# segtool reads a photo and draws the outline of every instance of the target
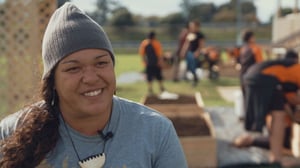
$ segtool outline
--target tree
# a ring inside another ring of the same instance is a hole
[[[101,25],[103,25],[107,23],[108,17],[115,8],[119,7],[119,4],[117,0],[97,0],[96,4],[96,8],[97,7],[95,11],[89,14],[93,19]]]
[[[213,20],[215,22],[232,22],[236,21],[236,12],[232,10],[225,8],[224,8],[214,15]]]
[[[170,14],[165,17],[161,19],[161,23],[173,26],[174,25],[182,24],[185,23],[185,19],[182,15],[181,13],[172,13],[174,14]]]
[[[252,1],[245,1],[241,3],[241,11],[242,15],[255,14],[256,16],[256,8]]]
[[[179,32],[182,28],[186,22],[185,18],[183,17],[182,13],[172,13],[174,14],[170,14],[163,18],[162,17],[161,23],[165,24],[166,26],[166,32],[164,32],[168,34],[172,37],[177,37],[179,33]]]
[[[126,7],[120,7],[116,9],[112,12],[111,24],[116,27],[118,27],[131,26],[135,24],[134,21],[133,15],[130,12]]]
[[[181,1],[180,6],[182,10],[183,17],[184,17],[186,21],[190,19],[190,11],[193,5],[194,1],[195,0],[182,0],[182,3]]]
[[[293,9],[291,8],[285,7],[287,8],[282,8],[281,11],[281,15],[284,16],[288,15],[289,14],[293,13]]]
[[[217,10],[215,5],[212,3],[199,3],[194,5],[193,5],[190,10],[190,15],[189,19],[191,20],[200,19],[201,22],[210,22],[215,14]]]
[[[228,21],[236,21],[237,15],[237,10],[238,0],[232,0],[228,3],[226,3],[222,5],[218,8],[216,13],[213,19],[213,21],[221,22]],[[239,0],[240,5],[241,17],[242,21],[249,22],[258,22],[256,8],[253,2],[254,1],[246,0],[248,1],[243,0]]]
[[[148,16],[150,17],[146,17],[145,19],[147,22],[148,26],[153,27],[154,27],[158,26],[161,19],[160,17],[156,16]]]

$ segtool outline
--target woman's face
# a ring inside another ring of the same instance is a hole
[[[101,113],[110,113],[112,106],[112,98],[116,88],[116,83],[115,78],[114,67],[112,59],[110,55],[106,50],[96,49],[85,49],[74,53],[66,57],[60,61],[55,71],[55,88],[57,92],[59,100],[60,109],[63,115],[70,115],[73,117],[86,117],[98,115],[101,115]]]

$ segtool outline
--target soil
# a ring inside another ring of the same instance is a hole
[[[170,118],[169,118],[172,122],[179,137],[186,136],[209,136],[210,134],[210,132],[206,122],[203,118],[199,117],[172,117]]]
[[[203,110],[198,106],[194,97],[189,95],[179,95],[179,98],[175,100],[161,100],[159,99],[155,96],[148,96],[146,99],[144,104],[149,106],[159,111],[168,117],[172,122],[176,130],[177,134],[179,137],[186,136],[208,136],[210,135],[210,131],[206,121],[200,114]]]
[[[178,99],[174,100],[165,99],[165,100],[160,99],[155,95],[153,95],[147,96],[146,101],[143,103],[147,105],[154,104],[195,104],[197,103],[194,97],[189,95],[184,95],[180,94]]]

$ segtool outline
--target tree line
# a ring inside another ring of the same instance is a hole
[[[116,0],[97,0],[95,4],[96,8],[94,11],[88,13],[92,18],[102,25],[108,25],[117,27],[132,26],[136,25],[155,26],[163,24],[166,25],[174,25],[183,24],[190,20],[198,20],[204,23],[236,22],[239,15],[239,21],[246,23],[261,23],[257,16],[257,9],[255,5],[252,0],[245,0],[241,1],[237,0],[231,0],[227,3],[217,6],[211,2],[200,2],[196,0],[182,0],[180,4],[181,10],[177,12],[169,14],[165,16],[150,16],[146,17],[142,15],[132,13],[127,7],[120,4],[120,1]],[[287,14],[292,12],[292,8],[283,8],[283,14]],[[58,5],[62,5],[65,1],[72,1],[70,0],[58,0]],[[270,17],[270,22],[272,20]]]

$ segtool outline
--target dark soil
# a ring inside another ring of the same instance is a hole
[[[184,136],[209,136],[210,134],[210,132],[206,122],[203,118],[199,117],[173,117],[175,118],[170,118],[176,130],[177,134],[179,137]]]
[[[179,95],[179,98],[176,100],[161,100],[155,96],[148,96],[146,99],[144,104],[154,108],[167,116],[172,122],[176,130],[177,134],[179,137],[184,136],[208,136],[210,135],[210,131],[205,119],[201,117],[200,113],[201,113],[202,109],[198,107],[194,96],[186,95]],[[176,108],[176,106],[180,106],[186,104],[190,107],[192,106],[194,108],[186,108],[182,112],[183,108]],[[171,105],[173,106],[168,106]]]
[[[179,98],[175,100],[163,100],[159,99],[156,95],[152,95],[147,97],[145,102],[144,103],[145,105],[158,104],[197,104],[195,98],[193,96],[185,95],[179,95]]]

